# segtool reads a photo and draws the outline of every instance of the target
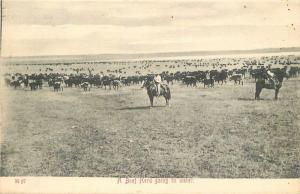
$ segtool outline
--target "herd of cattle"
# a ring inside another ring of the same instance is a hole
[[[44,85],[48,85],[48,87],[52,87],[54,91],[63,91],[63,87],[79,87],[86,91],[90,90],[92,87],[118,90],[122,86],[127,86],[141,84],[148,79],[153,79],[154,75],[152,74],[145,75],[123,76],[96,74],[91,73],[69,74],[54,73],[24,74],[21,73],[11,74],[6,73],[5,76],[5,82],[6,86],[10,86],[16,88],[29,88],[32,90],[42,89]],[[220,70],[200,71],[189,71],[172,73],[166,72],[162,72],[160,75],[163,81],[169,84],[173,84],[175,82],[180,82],[187,86],[196,87],[200,82],[205,87],[214,87],[215,83],[224,84],[228,81],[234,81],[235,84],[243,84],[243,80],[247,75],[255,79],[261,75],[261,69],[244,68],[229,70],[224,69]],[[289,73],[290,77],[296,77],[300,72],[300,67],[289,67]],[[275,71],[276,69],[271,70]]]
[[[96,88],[111,89],[117,90],[122,86],[128,86],[141,84],[148,79],[152,79],[156,75],[153,73],[148,73],[143,75],[140,71],[136,71],[134,75],[124,75],[116,74],[121,72],[119,70],[113,74],[113,70],[108,71],[105,73],[96,71],[87,67],[76,68],[68,66],[62,70],[69,70],[69,72],[56,72],[51,68],[47,67],[46,71],[37,73],[6,73],[4,76],[6,86],[17,88],[29,88],[33,91],[38,89],[42,89],[45,85],[51,88],[55,91],[63,91],[64,86],[65,87],[73,88],[71,87],[83,88],[84,91],[89,91],[92,87]],[[194,61],[194,63],[186,62],[182,64],[184,71],[164,71],[159,74],[166,84],[181,83],[187,86],[195,87],[200,84],[206,87],[214,87],[215,83],[222,85],[229,81],[234,81],[235,84],[243,84],[243,79],[246,77],[256,79],[260,77],[265,69],[266,64],[259,63],[255,60],[244,63],[240,68],[227,68],[235,64],[223,64],[218,61],[214,61],[213,65],[210,65],[210,69],[202,70],[193,70],[187,71],[186,66],[193,66],[197,68],[204,65],[209,66],[209,65],[202,61]],[[300,72],[299,64],[289,62],[281,63],[279,61],[277,67],[270,70],[275,72],[281,70],[288,71],[289,77],[296,77]],[[147,63],[139,67],[141,68],[148,69],[150,68],[155,69],[158,65]],[[278,60],[277,58],[269,58],[266,60]],[[170,65],[164,65],[170,68]],[[124,66],[122,70],[124,71]]]

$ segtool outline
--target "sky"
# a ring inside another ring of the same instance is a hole
[[[137,1],[131,0],[114,0],[110,1],[96,0],[92,1],[66,0],[3,0],[4,9],[2,55],[7,56],[71,55],[81,54],[132,53],[175,52],[227,50],[241,50],[265,48],[294,47],[300,47],[300,0],[293,0],[205,0],[194,1],[188,0],[181,1],[161,0],[150,1],[142,0]]]

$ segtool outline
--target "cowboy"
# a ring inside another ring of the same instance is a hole
[[[160,92],[161,78],[161,77],[158,73],[154,78],[154,82],[156,86],[157,90],[157,93],[159,96]]]
[[[275,85],[276,85],[276,83],[275,74],[271,72],[271,65],[268,65],[268,68],[267,66],[266,71],[269,83],[271,83]]]
[[[210,72],[208,70],[206,73],[206,79],[209,80],[210,78]]]

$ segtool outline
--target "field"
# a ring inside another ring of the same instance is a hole
[[[137,86],[124,87],[117,91],[92,88],[91,92],[84,92],[77,88],[65,88],[64,92],[55,93],[47,87],[41,90],[33,92],[8,88],[2,88],[2,113],[6,113],[3,117],[1,136],[1,176],[89,176],[106,177],[110,176],[149,177],[255,178],[291,178],[300,176],[299,153],[300,126],[299,119],[300,114],[299,103],[300,92],[299,88],[300,78],[294,78],[283,82],[278,101],[273,100],[274,96],[274,90],[263,90],[260,101],[254,101],[254,80],[246,80],[243,86],[235,85],[231,83],[213,88],[204,89],[202,85],[195,88],[188,88],[177,83],[171,85],[172,97],[170,107],[165,107],[163,98],[155,99],[155,107],[150,109],[146,91]]]

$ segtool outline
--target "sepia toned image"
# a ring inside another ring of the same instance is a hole
[[[187,178],[181,180],[192,183],[194,178],[238,178],[289,179],[300,178],[300,129],[300,86],[300,5],[298,0],[280,1],[229,0],[197,1],[129,1],[115,0],[111,1],[93,0],[1,0],[1,6],[1,115],[1,177],[76,177],[133,178],[125,181],[136,181],[136,177],[159,178],[152,181],[171,181],[163,178]]]

